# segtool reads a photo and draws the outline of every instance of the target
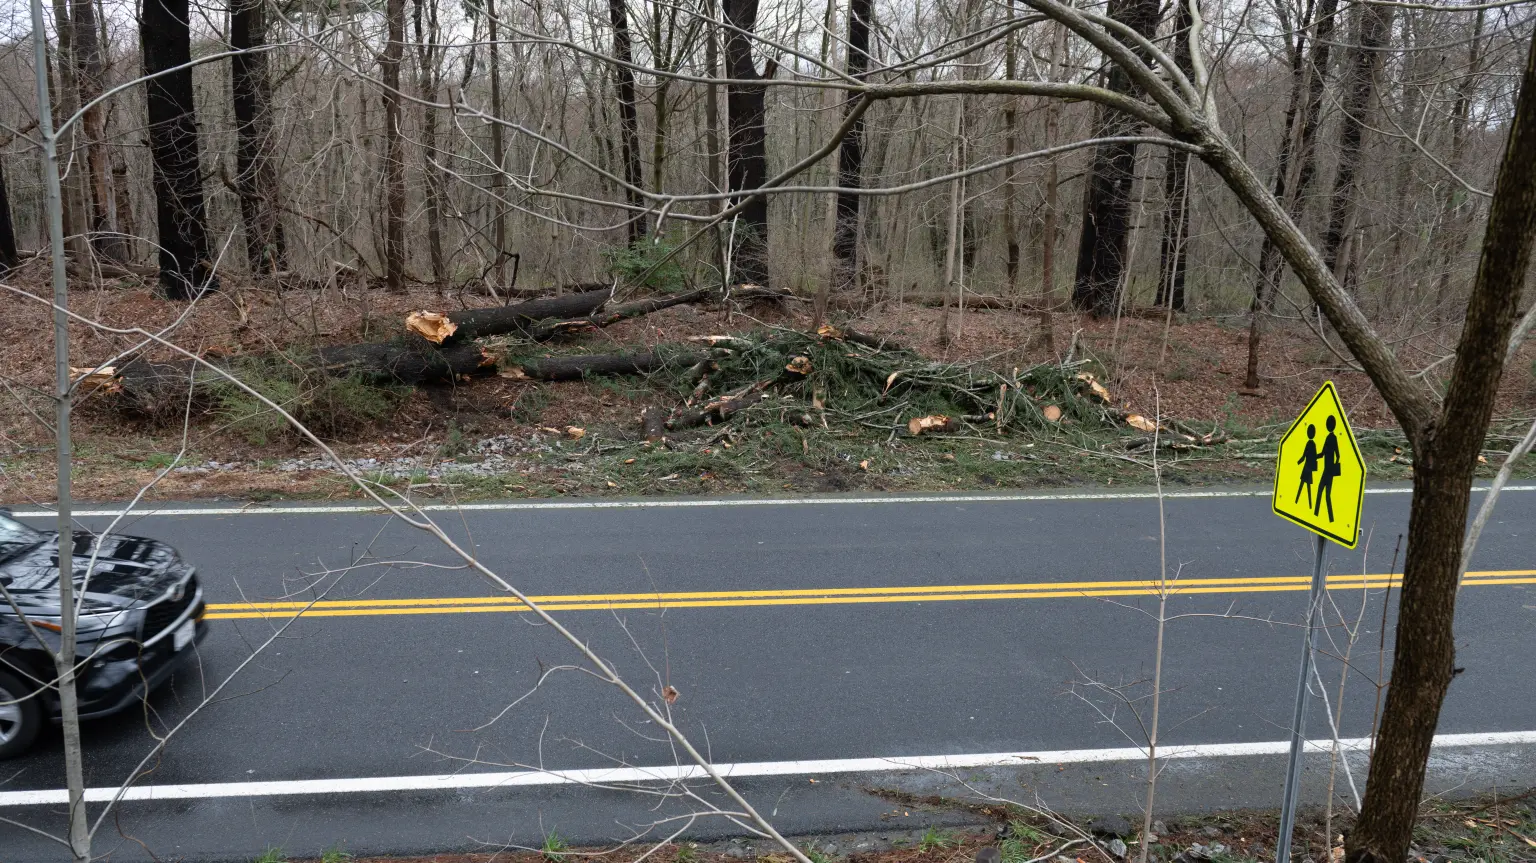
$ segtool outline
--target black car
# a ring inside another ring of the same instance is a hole
[[[170,546],[152,539],[114,534],[99,536],[77,532],[73,539],[73,585],[83,597],[77,622],[77,693],[81,718],[107,716],[139,703],[194,654],[193,648],[207,633],[203,593],[193,568]],[[0,760],[23,752],[33,741],[46,721],[58,722],[60,707],[56,689],[44,685],[57,679],[49,649],[57,649],[60,630],[58,533],[34,530],[0,509],[0,646]],[[94,569],[87,575],[93,551],[96,556]]]

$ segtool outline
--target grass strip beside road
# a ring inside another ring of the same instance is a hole
[[[700,608],[903,603],[1147,596],[1159,593],[1158,581],[1134,580],[845,588],[548,595],[529,597],[549,611],[583,610]],[[264,618],[373,616],[515,612],[528,611],[527,606],[513,596],[327,600],[310,603],[297,601],[210,603],[207,619],[253,619]],[[1173,595],[1258,593],[1307,591],[1310,580],[1303,576],[1181,579],[1169,583]],[[1464,584],[1468,586],[1511,586],[1536,584],[1536,570],[1468,571]],[[1402,583],[1398,574],[1332,575],[1328,583],[1330,590],[1381,589]]]

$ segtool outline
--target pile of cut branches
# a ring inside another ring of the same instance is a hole
[[[780,327],[743,334],[695,337],[686,344],[662,345],[642,353],[595,354],[554,357],[517,357],[515,346],[509,346],[502,375],[543,380],[566,380],[590,375],[641,374],[680,401],[646,408],[639,419],[646,438],[655,441],[685,430],[737,420],[827,425],[828,417],[895,435],[1037,431],[1073,426],[1088,430],[1125,426],[1141,419],[1112,407],[1109,395],[1082,363],[1044,364],[1002,371],[982,365],[935,362],[907,348],[849,329],[824,326],[815,334]]]

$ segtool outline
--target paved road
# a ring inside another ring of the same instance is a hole
[[[1133,810],[1137,765],[1083,753],[1140,742],[1129,708],[1089,679],[1141,696],[1151,669],[1155,603],[1139,582],[1158,577],[1157,501],[1132,497],[989,498],[642,506],[496,507],[435,515],[493,568],[558,610],[562,619],[636,682],[677,688],[676,719],[717,761],[742,765],[743,785],[794,832],[876,828],[893,807],[859,789],[868,784],[930,787],[940,779],[922,772],[870,778],[882,759],[1051,751],[1063,769],[1012,768],[981,758],[966,775],[1014,793],[1045,791],[1063,808]],[[400,852],[506,841],[533,843],[548,829],[582,840],[611,839],[655,818],[643,797],[569,784],[476,788],[473,776],[541,766],[561,770],[674,765],[674,753],[617,693],[578,671],[556,672],[510,710],[551,669],[578,659],[554,633],[504,602],[422,535],[379,515],[340,511],[236,513],[188,508],[138,519],[126,530],[172,541],[198,566],[218,619],[198,669],[152,700],[153,714],[88,724],[88,785],[107,788],[125,779],[151,743],[151,730],[176,721],[302,603],[324,596],[177,736],[143,785],[183,787],[180,800],[125,804],[122,829],[163,855],[240,860],[270,843],[309,852],[339,842],[356,851]],[[1310,536],[1270,515],[1264,495],[1241,493],[1168,499],[1168,563],[1179,579],[1164,665],[1163,744],[1208,747],[1169,776],[1171,806],[1257,805],[1279,796],[1273,747],[1288,727],[1311,553]],[[1499,733],[1498,746],[1456,748],[1437,776],[1454,785],[1469,771],[1491,782],[1535,774],[1536,680],[1527,661],[1536,642],[1536,492],[1520,489],[1503,498],[1460,601],[1459,675],[1440,721],[1442,734]],[[1340,734],[1369,734],[1384,590],[1398,534],[1405,530],[1408,494],[1370,494],[1364,514],[1370,553],[1331,552],[1337,612],[1359,627]],[[59,744],[55,738],[0,773],[0,815],[39,825],[61,825],[57,806],[34,794],[62,786]],[[54,849],[0,823],[0,861],[53,859]],[[1335,697],[1341,664],[1325,656],[1320,667]],[[323,793],[261,794],[263,781]],[[1320,737],[1328,725],[1320,705],[1309,721]],[[1335,626],[1328,653],[1343,651],[1344,631]],[[409,777],[461,773],[444,785]],[[841,765],[783,765],[806,760],[841,760]],[[700,830],[731,832],[718,818]],[[128,842],[122,860],[144,854]],[[110,824],[101,841],[121,842]]]

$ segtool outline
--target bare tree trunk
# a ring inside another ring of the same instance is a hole
[[[944,295],[938,342],[947,348],[952,340],[951,325],[951,298],[962,301],[960,277],[956,269],[964,267],[963,252],[957,262],[957,252],[961,243],[960,233],[963,229],[960,212],[963,208],[964,186],[963,180],[956,179],[950,182],[950,195],[944,263]],[[963,131],[965,100],[963,95],[957,95],[951,132],[950,162],[949,171],[956,172],[963,170],[964,150]]]
[[[493,241],[495,246],[492,269],[496,285],[505,285],[505,264],[508,254],[506,227],[506,206],[503,201],[506,193],[506,161],[504,129],[500,123],[491,123],[491,156],[495,166],[492,177]],[[503,95],[500,58],[499,25],[495,0],[486,0],[489,75],[491,91],[491,112],[497,118],[503,117]]]
[[[241,0],[230,5],[230,47],[248,52],[231,57],[232,103],[237,135],[235,182],[240,198],[248,264],[252,274],[287,270],[286,245],[281,219],[278,182],[272,160],[271,86],[266,51],[266,15],[265,0]]]
[[[1006,247],[1005,272],[1010,296],[1017,295],[1021,253],[1017,235],[1016,213],[1017,205],[1016,171],[1011,163],[1004,174],[1003,229]],[[1016,155],[1018,147],[1018,97],[1011,97],[1004,103],[1005,157],[1010,159]],[[1005,47],[1005,76],[1007,80],[1017,80],[1017,32],[1009,31]],[[1016,19],[1016,2],[1009,0],[1007,15],[1008,24],[1012,25]]]
[[[722,174],[720,160],[719,108],[718,86],[714,83],[719,71],[719,32],[714,22],[716,14],[715,0],[705,0],[705,13],[710,22],[705,27],[705,58],[706,74],[710,81],[706,86],[705,116],[708,177],[712,191],[719,192],[726,189],[726,180]],[[725,258],[726,252],[720,225],[713,230],[715,263],[722,280],[726,279],[727,267]]]
[[[1451,121],[1451,151],[1449,155],[1449,164],[1453,170],[1462,170],[1473,92],[1482,74],[1485,15],[1484,10],[1477,10],[1473,37],[1470,44],[1468,71],[1458,81]],[[1467,240],[1466,224],[1469,219],[1456,217],[1457,197],[1466,197],[1464,192],[1448,182],[1441,203],[1440,235],[1442,240],[1440,273],[1436,293],[1435,318],[1439,319],[1447,305],[1455,262]]]
[[[1291,54],[1292,88],[1275,172],[1274,197],[1285,206],[1288,217],[1299,222],[1305,206],[1306,196],[1315,175],[1316,156],[1315,139],[1321,116],[1333,34],[1336,28],[1337,0],[1322,0],[1313,17],[1316,32],[1308,63],[1304,36],[1309,22],[1299,21],[1297,39]],[[1259,364],[1264,318],[1273,308],[1274,295],[1278,293],[1284,260],[1275,244],[1266,233],[1261,246],[1259,269],[1251,310],[1245,389],[1256,393],[1260,389]],[[1293,157],[1298,166],[1294,186],[1289,186]],[[1301,123],[1299,135],[1295,131],[1297,120]]]
[[[1160,276],[1154,305],[1167,307],[1182,313],[1186,307],[1185,289],[1190,215],[1188,180],[1190,154],[1183,150],[1169,150],[1166,157],[1164,183],[1165,213],[1160,252]],[[1173,29],[1171,36],[1173,59],[1180,70],[1189,78],[1194,79],[1191,48],[1189,42],[1192,17],[1187,0],[1176,0]]]
[[[1073,296],[1074,305],[1099,317],[1113,315],[1119,306],[1131,219],[1131,194],[1135,177],[1136,145],[1127,143],[1100,144],[1095,150],[1092,169],[1088,177]],[[1159,10],[1157,0],[1110,0],[1109,16],[1147,38],[1155,36]],[[1105,138],[1134,134],[1140,123],[1124,114],[1101,107],[1098,111],[1097,133]],[[1131,94],[1135,89],[1127,73],[1117,65],[1111,67],[1107,75],[1107,88],[1116,93]]]
[[[82,118],[86,174],[83,180],[90,193],[85,195],[91,246],[102,257],[118,263],[125,261],[125,245],[120,237],[111,230],[113,202],[109,191],[104,114],[104,106],[99,104],[87,108]],[[73,32],[72,42],[77,86],[81,105],[86,105],[101,95],[103,88],[103,63],[100,36],[94,0],[72,0],[70,25]]]
[[[11,213],[11,206],[3,166],[0,164],[0,276],[3,276],[19,263],[19,259]]]
[[[1040,241],[1041,245],[1041,333],[1046,350],[1054,354],[1055,350],[1051,311],[1056,304],[1056,275],[1055,266],[1057,241],[1059,237],[1059,158],[1053,155],[1047,160]],[[1058,22],[1053,22],[1053,36],[1050,61],[1050,78],[1056,81],[1066,61],[1067,29]],[[1045,146],[1052,147],[1057,143],[1062,107],[1061,100],[1051,99],[1046,106],[1045,131]]]
[[[146,82],[150,149],[153,162],[159,239],[159,285],[168,298],[185,300],[218,287],[209,250],[191,67],[188,0],[144,0],[140,30],[145,74],[155,76]]]
[[[1328,225],[1323,238],[1323,255],[1326,263],[1349,291],[1355,286],[1343,279],[1340,257],[1346,240],[1353,231],[1359,196],[1356,177],[1359,169],[1364,130],[1375,92],[1375,79],[1381,64],[1381,56],[1391,33],[1392,7],[1374,4],[1360,4],[1357,38],[1347,57],[1341,97],[1343,115],[1339,135],[1339,160],[1331,199]]]
[[[386,0],[385,9],[387,41],[379,60],[384,87],[383,98],[385,133],[384,166],[385,197],[384,264],[386,290],[403,291],[406,260],[404,226],[406,195],[402,148],[400,74],[400,65],[403,55],[404,25],[404,0]]]
[[[859,226],[862,196],[851,191],[837,193],[833,240],[834,264],[833,290],[851,287],[857,283]],[[847,56],[845,66],[848,74],[860,81],[865,80],[869,64],[869,43],[873,0],[849,0]],[[864,156],[864,121],[860,115],[839,145],[838,187],[851,190],[861,188]],[[856,102],[850,98],[845,104],[845,113],[853,108]]]
[[[646,233],[646,219],[641,215],[644,202],[640,189],[643,180],[639,153],[638,126],[634,72],[627,64],[632,62],[632,49],[627,17],[626,0],[608,0],[609,17],[613,32],[615,62],[614,66],[620,123],[621,157],[626,185],[625,196],[632,210],[628,214],[628,240],[631,245],[639,243]]]
[[[425,198],[427,221],[427,239],[433,281],[440,286],[448,279],[442,240],[442,218],[444,183],[443,171],[438,167],[438,123],[437,108],[422,106],[422,145],[424,153]],[[414,0],[413,14],[419,71],[419,90],[424,101],[435,102],[440,89],[442,52],[437,45],[440,35],[436,0]],[[430,4],[424,26],[423,3]]]
[[[725,37],[726,73],[733,82],[727,85],[727,107],[729,131],[727,166],[730,192],[758,189],[767,181],[765,86],[752,58],[752,41],[749,35],[755,31],[759,0],[723,0],[725,18],[731,26]],[[733,231],[735,239],[732,245],[732,281],[768,285],[768,208],[766,196],[757,196],[741,211]]]
[[[76,111],[79,88],[77,83],[74,44],[74,27],[71,21],[68,0],[53,0],[58,46],[55,59],[57,81],[54,90],[58,98],[57,110],[62,117],[70,117]],[[71,255],[83,261],[90,249],[87,234],[89,230],[88,206],[85,199],[88,191],[84,182],[84,173],[71,170],[62,180],[62,204],[66,245]],[[71,160],[79,138],[77,125],[59,135],[58,141],[62,159]]]
[[[1455,671],[1454,618],[1461,552],[1472,484],[1493,409],[1518,308],[1519,289],[1528,276],[1532,241],[1536,236],[1536,96],[1536,46],[1529,47],[1521,88],[1494,192],[1478,270],[1446,394],[1437,419],[1413,442],[1415,461],[1414,489],[1391,677],[1360,816],[1347,839],[1346,863],[1395,863],[1406,859],[1421,801],[1426,766],[1443,701]]]

